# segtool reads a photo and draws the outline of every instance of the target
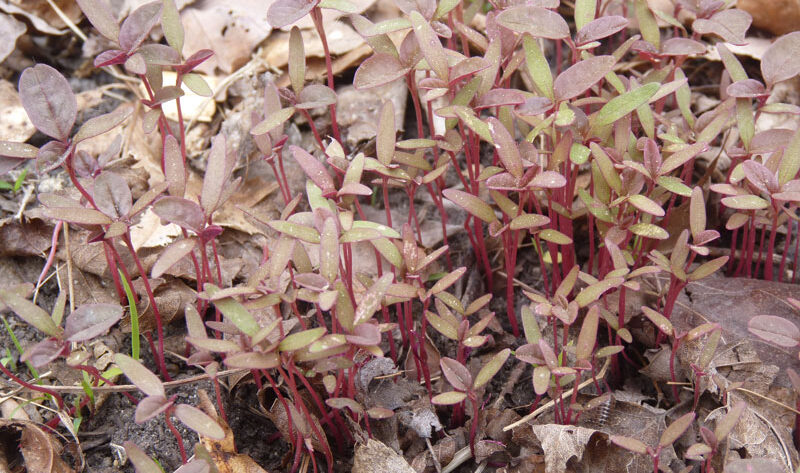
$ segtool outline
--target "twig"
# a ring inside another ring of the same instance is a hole
[[[89,39],[68,16],[51,0],[47,0],[47,2],[54,11],[59,18],[84,42]]]
[[[182,379],[164,382],[163,386],[168,389],[209,379],[209,374],[203,374]],[[134,385],[116,385],[114,386],[101,386],[91,388],[95,392],[134,392],[140,390]],[[38,385],[36,386],[56,392],[65,393],[83,393],[85,389],[81,386],[47,385]],[[224,376],[240,374],[251,370],[240,368],[221,371],[217,373],[217,376]]]
[[[537,409],[533,412],[523,417],[517,421],[503,428],[503,432],[511,430],[535,418],[555,405],[555,398]],[[607,358],[601,370],[597,374],[594,378],[603,378],[610,363],[610,358]],[[578,385],[577,389],[580,390],[594,383],[594,379],[590,378]],[[560,399],[571,396],[575,388],[566,391],[561,394]]]

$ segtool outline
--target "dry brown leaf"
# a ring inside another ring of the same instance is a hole
[[[364,39],[349,26],[339,21],[324,24],[330,52],[333,56],[342,55],[364,44]],[[283,32],[274,32],[269,38],[262,49],[261,55],[263,60],[272,67],[279,68],[285,67],[288,62],[289,33]],[[321,41],[315,30],[307,29],[301,31],[306,58],[321,58],[325,56]]]
[[[54,35],[61,35],[68,32],[66,25],[46,0],[12,0],[0,2],[0,10],[8,14],[17,15],[21,15],[28,19],[35,29],[43,33]],[[74,0],[55,0],[54,2],[65,14],[69,18],[74,22],[79,22],[83,14]]]
[[[41,220],[37,219],[25,220],[21,221],[9,219],[0,220],[0,257],[19,256],[42,256],[48,251],[51,245],[52,228]]]
[[[256,46],[270,34],[271,29],[265,15],[272,1],[252,0],[201,0],[182,11],[181,16],[186,32],[184,50],[189,53],[209,48],[215,52],[214,56],[199,66],[196,70],[211,75],[217,67],[225,73],[231,73],[247,62]]]
[[[75,471],[61,459],[62,446],[50,435],[33,422],[20,420],[0,419],[0,444],[11,448],[10,452],[17,452],[21,455],[21,459],[6,458],[9,464],[16,463],[24,463],[27,473],[71,473]],[[3,449],[9,451],[7,447]]]
[[[749,12],[753,18],[753,26],[769,31],[774,34],[779,36],[794,31],[800,30],[800,0],[737,0],[736,8]]]
[[[0,105],[3,111],[3,119],[0,123],[0,140],[23,142],[27,141],[33,134],[36,130],[22,106],[16,87],[8,81],[2,80],[0,83]],[[11,17],[3,16],[0,16],[0,23]]]
[[[198,407],[213,419],[222,427],[225,433],[224,440],[217,441],[200,435],[200,443],[208,453],[213,461],[218,473],[269,473],[259,466],[250,456],[243,454],[238,454],[236,451],[233,432],[225,421],[219,417],[213,404],[204,390],[198,390]]]
[[[672,323],[677,331],[687,331],[704,323],[711,322],[719,323],[723,330],[723,339],[732,346],[738,341],[745,339],[750,340],[757,353],[759,359],[766,365],[777,365],[782,371],[775,381],[779,386],[788,387],[789,381],[784,368],[797,366],[797,349],[778,347],[757,339],[748,330],[748,322],[754,316],[760,314],[769,314],[784,317],[796,323],[800,322],[795,312],[785,301],[787,297],[797,297],[797,285],[786,284],[761,280],[738,278],[734,280],[718,275],[688,285],[685,290],[685,294],[680,297],[672,316]]]
[[[551,424],[531,426],[533,432],[540,441],[545,457],[546,473],[562,473],[566,472],[567,462],[573,457],[580,462],[587,445],[593,435],[605,435],[589,429],[580,427]]]
[[[416,473],[404,458],[386,445],[376,440],[369,439],[366,445],[360,445],[356,447],[352,473]]]

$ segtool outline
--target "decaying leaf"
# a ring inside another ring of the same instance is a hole
[[[6,458],[7,464],[21,464],[25,466],[27,472],[56,473],[73,473],[74,471],[61,457],[62,447],[54,438],[33,422],[13,419],[0,419],[0,444],[5,445],[5,452],[14,452],[22,458]]]
[[[415,473],[415,471],[402,456],[384,444],[376,440],[369,439],[366,445],[360,445],[356,447],[352,473]]]

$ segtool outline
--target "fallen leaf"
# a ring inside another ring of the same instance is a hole
[[[360,445],[356,447],[354,460],[352,469],[352,473],[416,473],[404,458],[386,445],[376,440],[369,439],[366,445]]]
[[[230,73],[242,66],[248,61],[255,47],[269,35],[272,29],[267,21],[266,13],[272,1],[266,2],[258,0],[202,0],[180,12],[186,33],[184,48],[187,53],[209,48],[215,52],[214,56],[197,67],[197,71],[212,75],[217,67],[225,73]]]
[[[8,81],[2,80],[0,83],[0,105],[3,111],[3,120],[0,124],[0,140],[19,142],[24,142],[28,140],[36,130],[22,106],[16,87]],[[8,18],[0,14],[0,30],[3,26],[2,23]],[[5,39],[0,44],[7,44]],[[0,56],[2,56],[2,51],[0,51]]]
[[[250,456],[243,454],[238,454],[236,451],[233,432],[225,421],[219,417],[213,404],[204,390],[198,390],[198,407],[219,424],[222,428],[225,434],[222,440],[214,440],[200,435],[200,443],[210,456],[218,473],[269,473],[259,466]]]
[[[0,444],[4,445],[7,451],[21,454],[22,459],[6,459],[9,464],[23,463],[28,473],[73,473],[73,469],[67,465],[61,457],[62,447],[54,438],[34,423],[29,421],[9,419],[0,419]]]

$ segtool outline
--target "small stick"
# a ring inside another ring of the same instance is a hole
[[[209,374],[203,374],[181,379],[162,383],[166,389],[174,388],[179,386],[209,379]],[[140,390],[134,385],[123,385],[107,386],[92,387],[93,392],[134,392]],[[67,393],[83,393],[85,389],[81,386],[71,386],[57,385],[53,386],[41,385],[36,386],[56,392]],[[218,376],[225,376],[239,374],[249,371],[249,369],[240,368],[221,371],[216,374]]]
[[[555,405],[555,398],[519,420],[503,428],[503,432],[511,430],[535,418]],[[607,358],[602,368],[595,378],[603,378],[605,375],[610,362],[610,358]],[[594,382],[594,380],[590,378],[578,385],[577,389],[580,390],[588,386]],[[572,395],[574,388],[573,388],[562,393],[560,397],[562,399],[566,396],[568,397]]]

